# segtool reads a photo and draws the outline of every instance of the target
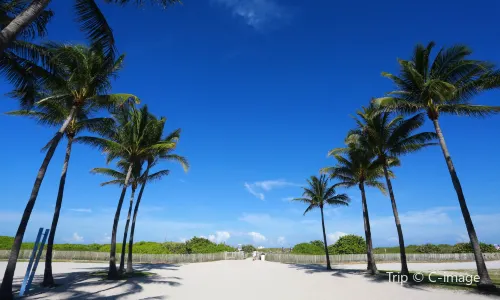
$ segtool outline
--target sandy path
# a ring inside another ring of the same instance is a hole
[[[95,299],[99,298],[116,299],[193,299],[222,300],[279,299],[294,300],[313,299],[317,300],[328,299],[429,299],[488,299],[486,297],[464,292],[458,292],[442,289],[433,289],[418,287],[403,287],[396,283],[391,283],[367,278],[354,269],[362,269],[365,265],[334,266],[342,270],[326,272],[316,267],[289,265],[270,262],[244,260],[246,261],[225,261],[180,265],[137,265],[143,269],[158,274],[149,277],[117,282],[110,282],[88,277],[87,272],[105,268],[107,264],[83,263],[54,263],[54,273],[60,282],[66,282],[63,286],[50,290],[34,290],[28,299]],[[410,270],[420,270],[466,269],[474,267],[474,263],[447,263],[445,264],[410,264]],[[19,263],[16,273],[16,283],[20,284],[27,263]],[[398,264],[380,264],[379,269],[398,269]],[[35,280],[39,282],[43,273],[43,264],[41,264]],[[490,268],[500,267],[500,261],[488,263]],[[6,264],[0,261],[0,274],[3,274]]]

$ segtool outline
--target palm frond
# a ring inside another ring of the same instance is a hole
[[[91,47],[95,49],[100,49],[104,52],[106,57],[114,61],[115,51],[116,53],[115,41],[112,30],[103,14],[94,0],[76,0],[75,7],[77,15],[77,19],[80,24],[80,29],[84,32],[91,43]]]

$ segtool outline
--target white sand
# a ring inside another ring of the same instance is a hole
[[[329,299],[455,299],[487,299],[488,297],[469,292],[459,292],[446,289],[436,289],[420,286],[407,287],[397,284],[365,277],[360,271],[366,265],[356,265],[334,266],[338,270],[329,272],[317,267],[291,265],[261,261],[243,260],[245,261],[224,261],[179,265],[137,265],[138,269],[156,273],[154,276],[130,279],[126,281],[111,282],[89,277],[88,272],[105,269],[106,264],[86,263],[54,263],[53,268],[56,280],[65,284],[55,289],[43,290],[36,288],[30,292],[28,299],[96,299],[100,298],[115,299],[171,299],[242,300],[267,299],[278,300]],[[443,264],[410,264],[410,270],[474,269],[474,263],[445,263]],[[18,264],[16,269],[15,288],[18,289],[27,266],[24,262]],[[379,269],[391,270],[400,268],[398,264],[379,264]],[[43,262],[37,272],[34,286],[43,279]],[[500,261],[488,262],[489,268],[500,268]],[[5,271],[6,262],[0,262],[0,275]]]

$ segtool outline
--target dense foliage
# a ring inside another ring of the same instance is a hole
[[[471,243],[456,243],[458,244],[454,245],[452,249],[453,253],[471,253],[473,252],[472,245]],[[495,247],[491,244],[480,243],[480,248],[483,253],[488,253],[497,251]]]
[[[142,241],[134,244],[134,253],[147,254],[176,254],[205,253],[230,252],[236,251],[236,248],[223,244],[217,244],[212,242],[207,239],[195,237],[185,243],[175,242],[167,242],[163,243],[151,242],[146,242]],[[105,252],[109,252],[110,248],[110,244],[54,244],[54,250],[65,251],[82,251]],[[6,250],[11,249],[14,237],[0,236],[0,249]],[[22,243],[22,249],[32,249],[34,244],[35,243]],[[117,243],[117,253],[121,253],[121,243]]]
[[[251,252],[256,251],[256,248],[252,245],[243,245],[242,247],[242,251],[244,251],[246,253],[253,253]]]
[[[311,242],[309,243],[301,243],[294,246],[291,252],[293,254],[301,254],[320,255],[324,255],[325,253],[324,248],[315,244]]]
[[[331,255],[338,254],[361,254],[366,253],[366,243],[364,239],[360,236],[354,235],[347,235],[339,238],[337,242],[329,247],[329,252]]]

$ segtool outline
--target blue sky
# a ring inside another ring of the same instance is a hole
[[[166,179],[147,187],[139,216],[136,240],[179,241],[197,235],[232,244],[245,243],[268,246],[290,246],[298,242],[322,238],[319,210],[302,217],[305,206],[287,199],[300,196],[305,179],[335,161],[326,157],[327,150],[341,145],[346,132],[354,125],[350,116],[372,97],[382,95],[392,87],[390,82],[380,76],[381,71],[397,72],[397,57],[408,58],[415,44],[435,40],[439,47],[464,42],[474,50],[474,57],[500,63],[497,19],[498,1],[475,1],[475,8],[482,13],[472,13],[470,4],[453,1],[420,1],[418,6],[402,1],[372,1],[224,0],[186,0],[184,4],[164,11],[148,6],[142,8],[101,5],[115,33],[119,50],[127,55],[124,68],[112,91],[134,93],[157,114],[168,118],[166,129],[183,128],[178,153],[189,158],[192,168],[185,174],[180,166],[165,164],[172,172]],[[468,239],[453,188],[440,149],[435,147],[404,158],[393,184],[407,244],[422,243],[454,243]],[[500,215],[498,157],[500,115],[486,119],[441,117],[441,125],[460,177],[479,237],[483,242],[500,243],[500,232],[497,225]],[[103,155],[82,145],[75,145],[70,165],[62,213],[55,241],[88,243],[109,241],[113,215],[120,192],[117,187],[99,187],[105,178],[89,174],[90,168],[105,166]],[[0,235],[14,235],[43,155],[40,150],[54,133],[54,129],[41,127],[30,120],[5,116],[0,116],[2,167],[2,207],[0,211]],[[24,239],[33,241],[39,226],[50,227],[64,153],[64,141],[50,165]],[[389,199],[374,190],[368,190],[368,200],[375,246],[397,245],[396,234]],[[349,207],[328,209],[325,217],[330,241],[345,233],[363,234],[359,189],[345,190],[354,199]],[[56,15],[50,26],[50,39],[80,43],[84,40],[75,23],[70,1],[52,1]],[[498,106],[500,93],[495,91],[477,97],[474,102]],[[0,103],[0,112],[16,109],[17,103],[5,97]],[[0,83],[1,95],[9,91],[9,84]]]

